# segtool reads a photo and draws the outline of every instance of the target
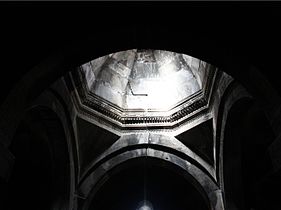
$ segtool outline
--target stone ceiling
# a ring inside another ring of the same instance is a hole
[[[93,116],[101,122],[117,126],[122,129],[146,129],[147,127],[162,128],[173,128],[193,115],[208,108],[212,89],[216,73],[216,68],[209,64],[196,58],[183,54],[160,50],[140,50],[134,49],[110,54],[96,59],[81,65],[77,70],[71,73],[72,82],[76,93],[74,97],[81,112],[89,116]]]

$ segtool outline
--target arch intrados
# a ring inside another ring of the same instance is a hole
[[[137,149],[132,151],[124,152],[124,153],[114,157],[103,164],[89,175],[80,186],[80,193],[79,197],[83,197],[86,199],[82,209],[87,210],[93,197],[98,190],[110,177],[110,173],[116,173],[122,169],[121,164],[129,162],[129,163],[124,165],[129,167],[131,163],[140,158],[146,158],[153,159],[160,162],[162,167],[168,167],[169,170],[173,170],[175,172],[184,174],[185,179],[195,187],[205,199],[207,204],[211,205],[209,209],[215,209],[219,208],[224,205],[218,202],[221,201],[215,193],[218,189],[218,186],[214,183],[212,179],[194,165],[190,164],[189,162],[178,157],[172,154],[167,153],[162,151],[158,151],[150,148],[148,149]],[[95,176],[95,179],[91,178]],[[213,196],[216,196],[215,200]]]

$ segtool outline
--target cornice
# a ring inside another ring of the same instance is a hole
[[[176,104],[168,110],[165,111],[161,110],[124,109],[94,94],[89,90],[84,76],[80,67],[70,73],[71,85],[70,89],[75,90],[73,96],[79,113],[86,116],[99,121],[99,123],[107,125],[120,131],[129,130],[148,130],[146,129],[155,130],[173,130],[183,124],[195,117],[201,114],[206,114],[209,110],[211,94],[213,90],[214,83],[216,82],[217,69],[209,64],[207,66],[208,73],[204,79],[202,89]]]

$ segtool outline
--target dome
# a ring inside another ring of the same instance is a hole
[[[96,59],[81,66],[86,79],[87,87],[91,93],[100,97],[124,110],[157,110],[166,111],[195,94],[202,89],[202,85],[206,69],[205,70],[206,63],[190,56],[173,52],[158,50],[136,50],[135,49],[115,53]]]
[[[74,101],[80,112],[97,122],[102,123],[105,127],[118,132],[125,132],[129,130],[137,130],[146,128],[161,129],[178,129],[180,124],[185,124],[195,116],[204,112],[208,112],[210,100],[214,83],[215,83],[217,70],[214,66],[196,58],[183,54],[161,50],[153,50],[149,49],[145,50],[132,49],[103,56],[88,62],[78,67],[77,71],[70,72],[70,83],[72,86]]]

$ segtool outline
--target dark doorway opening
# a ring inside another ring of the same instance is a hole
[[[206,199],[198,189],[185,178],[185,176],[178,174],[182,172],[172,170],[164,167],[162,161],[156,160],[152,158],[140,158],[137,160],[130,160],[133,164],[120,170],[120,166],[118,166],[118,172],[112,175],[97,192],[91,202],[89,209],[102,210],[102,209],[113,210],[138,210],[140,203],[144,203],[143,201],[147,200],[149,204],[153,207],[153,210],[185,210],[190,209],[195,210],[199,210],[209,209]]]

